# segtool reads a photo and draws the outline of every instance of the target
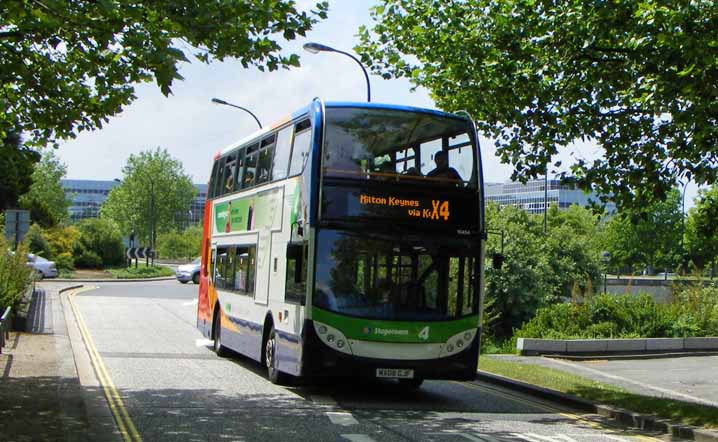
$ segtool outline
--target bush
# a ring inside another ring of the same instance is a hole
[[[43,230],[38,224],[32,224],[29,229],[27,234],[24,240],[27,244],[30,252],[49,259],[51,257],[51,253],[49,244],[45,238]]]
[[[163,266],[146,266],[142,265],[136,268],[130,267],[123,269],[110,269],[109,271],[116,279],[127,279],[148,278],[174,275],[174,271],[171,268]]]
[[[58,270],[68,270],[72,269],[74,265],[73,255],[79,236],[79,230],[73,226],[66,226],[64,227],[56,227],[45,230],[43,235],[49,245],[50,255],[45,257],[55,261]]]
[[[124,262],[124,246],[119,228],[114,222],[108,219],[98,218],[91,218],[80,221],[77,226],[79,232],[78,247],[75,247],[75,265],[79,267],[96,268],[121,264]]]
[[[9,252],[9,246],[3,233],[0,237],[0,307],[15,307],[16,303],[22,298],[23,294],[31,282],[34,276],[32,270],[26,263],[26,257],[28,250],[25,245],[21,245],[16,249],[14,254]]]
[[[82,268],[90,268],[94,269],[101,268],[103,264],[102,258],[92,251],[86,250],[79,255],[75,257],[74,262],[75,266]]]
[[[650,295],[628,296],[600,295],[583,304],[563,303],[540,309],[535,316],[515,332],[515,337],[558,339],[631,338],[718,336],[718,288],[700,288],[677,293],[675,300],[668,304],[657,304]]]
[[[159,235],[157,242],[157,251],[162,258],[175,259],[192,259],[200,255],[202,236],[202,226],[194,226],[188,228],[181,232],[177,231],[171,231]]]

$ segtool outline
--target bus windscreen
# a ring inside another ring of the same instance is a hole
[[[389,109],[365,108],[328,108],[326,112],[326,130],[323,159],[323,177],[392,182],[404,182],[458,188],[477,188],[477,157],[474,138],[471,133],[471,126],[468,120],[428,113]]]

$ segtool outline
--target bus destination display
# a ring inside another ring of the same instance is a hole
[[[366,206],[376,206],[395,207],[403,210],[408,217],[422,218],[428,220],[449,221],[450,215],[450,205],[449,201],[436,199],[426,200],[400,198],[395,196],[378,196],[363,194],[359,194],[359,200],[360,204]],[[422,203],[430,202],[431,207],[424,207]]]
[[[389,189],[385,190],[339,186],[325,186],[323,190],[322,205],[322,218],[326,220],[380,219],[392,222],[416,224],[443,229],[448,227],[473,232],[478,231],[479,206],[477,197],[474,193],[421,191],[398,189]]]

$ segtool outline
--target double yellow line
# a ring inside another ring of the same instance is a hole
[[[118,428],[125,442],[142,442],[142,439],[135,426],[121,398],[119,393],[112,380],[105,365],[96,348],[82,316],[79,310],[74,303],[74,297],[80,293],[96,289],[98,287],[87,287],[71,291],[68,295],[68,300],[74,315],[97,376]]]

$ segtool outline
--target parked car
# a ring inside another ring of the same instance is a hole
[[[55,262],[46,259],[40,256],[32,254],[27,254],[27,265],[33,268],[40,278],[50,278],[57,277],[58,273]]]
[[[176,273],[177,280],[181,283],[185,284],[190,281],[196,284],[199,284],[199,279],[200,265],[201,259],[197,258],[189,264],[182,265],[178,266]]]

